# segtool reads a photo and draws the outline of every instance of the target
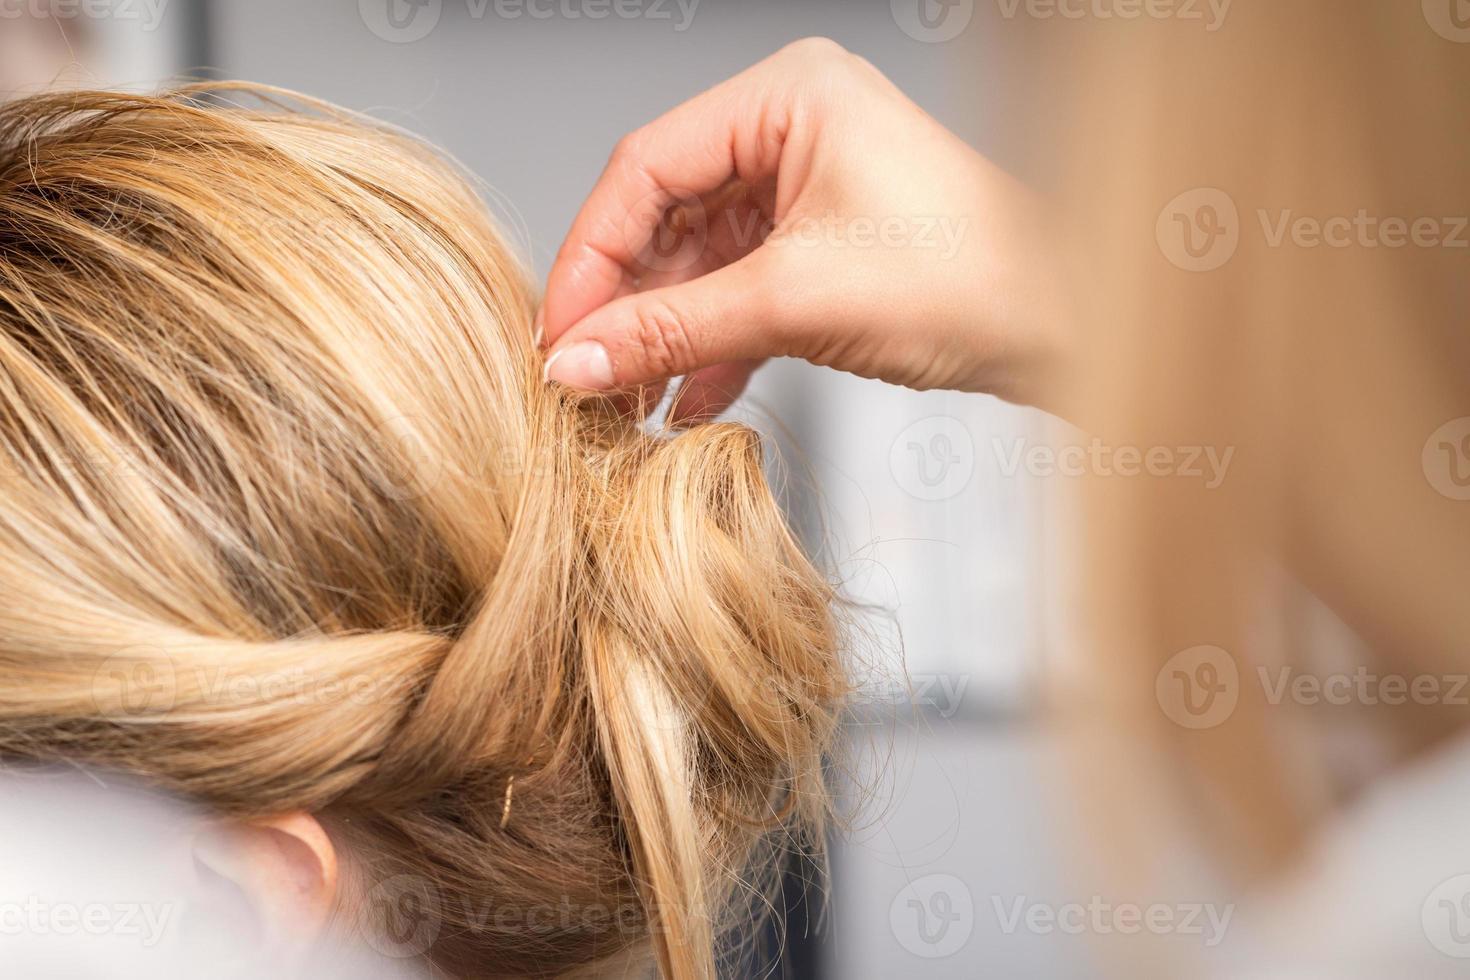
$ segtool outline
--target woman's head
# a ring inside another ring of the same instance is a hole
[[[310,113],[225,107],[219,91],[186,90],[161,99],[89,93],[39,97],[0,107],[0,757],[122,770],[200,802],[241,830],[261,827],[305,846],[321,869],[341,856],[341,887],[325,888],[338,915],[381,937],[404,890],[434,903],[433,920],[399,945],[455,975],[556,975],[652,944],[664,971],[685,977],[709,970],[711,941],[762,842],[814,830],[824,808],[820,765],[842,689],[829,593],[790,537],[763,479],[758,438],[741,426],[715,425],[660,439],[545,386],[529,326],[534,296],[472,189],[446,163],[414,141],[319,105]]]

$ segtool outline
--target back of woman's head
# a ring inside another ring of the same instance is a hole
[[[543,385],[529,324],[534,298],[472,189],[416,142],[318,105],[312,113],[224,107],[218,93],[186,90],[161,99],[73,92],[0,107],[0,758],[124,770],[242,821],[300,810],[317,816],[345,857],[342,914],[381,936],[404,890],[433,905],[432,922],[394,942],[454,975],[558,975],[651,945],[667,975],[710,973],[712,946],[764,842],[811,836],[825,807],[820,765],[841,691],[829,592],[792,541],[765,484],[758,438],[738,425],[707,425],[670,439],[654,437]]]

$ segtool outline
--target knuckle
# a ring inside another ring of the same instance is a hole
[[[588,250],[588,245],[584,240],[568,235],[559,246],[554,258],[554,265],[559,265],[583,258]]]
[[[811,37],[793,43],[786,48],[797,76],[800,89],[811,95],[821,98],[830,98],[847,92],[862,74],[863,59],[849,51],[836,42],[824,37]]]
[[[823,60],[841,62],[851,57],[847,49],[833,39],[823,36],[810,36],[791,43],[784,49],[785,53],[807,60]]]
[[[613,149],[610,159],[616,162],[624,162],[637,159],[646,143],[646,131],[641,127],[626,134],[618,140]]]
[[[684,372],[693,362],[694,347],[689,323],[666,303],[658,300],[642,305],[637,312],[635,327],[635,339],[641,349],[643,358],[651,373],[664,376],[671,376]]]
[[[867,58],[852,52],[848,57],[848,67],[857,74],[871,80],[887,82],[887,76]]]

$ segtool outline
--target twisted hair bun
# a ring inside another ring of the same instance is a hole
[[[543,385],[530,331],[533,292],[466,179],[417,142],[326,106],[241,108],[218,90],[189,87],[158,98],[86,92],[36,97],[0,107],[0,758],[76,763],[129,773],[244,819],[301,809],[318,815],[348,860],[346,903],[369,934],[454,976],[560,976],[649,950],[667,977],[712,976],[718,940],[766,842],[818,840],[825,804],[821,768],[843,689],[829,589],[793,541],[764,481],[759,439],[740,425],[709,425],[667,440],[606,417]],[[432,921],[406,933],[393,919],[405,893],[432,906]]]

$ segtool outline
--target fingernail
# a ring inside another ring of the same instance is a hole
[[[556,352],[547,360],[544,371],[544,380],[557,382],[578,389],[600,391],[611,389],[614,385],[613,371],[609,355],[603,345],[594,341],[583,341],[571,345]]]
[[[533,333],[532,337],[534,346],[538,349],[544,348],[544,311],[538,310],[533,321]]]

